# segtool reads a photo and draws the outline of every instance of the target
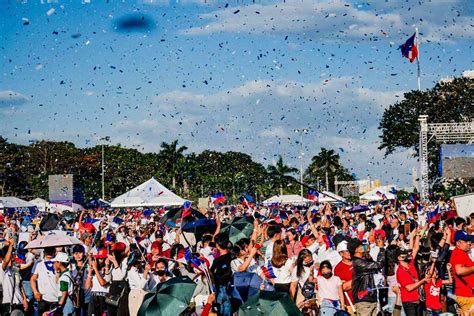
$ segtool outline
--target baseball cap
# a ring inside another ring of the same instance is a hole
[[[96,259],[106,259],[108,257],[108,253],[106,249],[104,248],[103,248],[99,250],[95,256]]]
[[[454,237],[454,241],[456,242],[460,240],[467,241],[469,241],[474,242],[474,235],[470,235],[466,233],[466,232],[462,230],[458,230],[455,234]]]
[[[396,252],[396,257],[400,256],[401,255],[406,255],[412,252],[412,251],[413,250],[409,249],[398,248]]]
[[[341,241],[337,246],[337,252],[348,251],[347,245],[348,245],[347,241]]]
[[[67,263],[69,263],[70,260],[68,255],[66,253],[62,252],[58,252],[54,258],[50,261],[56,262]]]
[[[126,248],[126,244],[122,242],[118,242],[116,243],[111,247],[111,251],[124,251]]]
[[[358,239],[354,238],[348,242],[347,247],[348,251],[353,255],[358,247],[362,245],[362,241]]]
[[[375,238],[379,239],[384,238],[386,238],[386,232],[382,229],[379,229],[375,230]]]

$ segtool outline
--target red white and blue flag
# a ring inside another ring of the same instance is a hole
[[[224,203],[226,201],[226,197],[225,196],[222,192],[219,192],[211,196],[211,201],[213,204],[217,204]]]
[[[186,218],[187,216],[191,215],[191,202],[189,201],[185,201],[183,204],[182,218]]]
[[[415,33],[403,44],[399,46],[400,51],[401,50],[403,57],[407,58],[408,59],[412,62],[416,59],[418,58],[418,49],[416,45],[416,33]]]
[[[267,266],[262,266],[261,269],[266,278],[271,279],[277,278],[276,277],[276,275],[274,273],[273,268],[270,261],[268,261]]]
[[[310,200],[315,201],[317,202],[319,198],[319,193],[317,191],[313,190],[309,190],[308,193],[307,198]]]

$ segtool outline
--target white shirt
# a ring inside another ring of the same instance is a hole
[[[20,287],[20,278],[16,277],[11,266],[8,266],[5,271],[3,269],[0,264],[0,278],[2,279],[3,295],[2,304],[8,304],[12,303],[12,295],[13,297],[13,304],[22,304],[23,300],[22,293]]]
[[[231,268],[233,273],[240,272],[239,269],[239,267],[246,261],[243,259],[239,258],[235,258],[235,259],[231,261]],[[256,272],[259,267],[256,262],[254,258],[252,258],[249,265],[245,271],[242,272],[252,272],[250,273]]]
[[[60,288],[61,282],[66,282],[68,286],[67,289],[67,290],[69,297],[73,294],[73,282],[72,277],[70,271],[66,271],[61,274],[59,279],[58,282],[58,291],[57,293],[58,299],[62,296],[62,292]]]
[[[127,274],[128,278],[129,285],[131,289],[145,289],[146,283],[147,285],[148,279],[144,279],[144,274],[140,273],[136,267],[131,267]]]
[[[50,302],[58,302],[58,296],[57,298],[58,288],[58,284],[56,283],[56,279],[55,272],[47,269],[46,265],[44,260],[39,260],[41,261],[36,262],[33,268],[33,275],[37,275],[37,287],[38,291],[42,294],[43,300]]]
[[[288,259],[285,264],[281,267],[277,269],[274,265],[272,268],[274,273],[276,277],[274,280],[274,283],[279,284],[287,284],[289,283],[298,281],[298,280],[293,273],[293,269],[297,268],[293,267],[293,261],[290,259]]]
[[[339,296],[338,287],[342,285],[342,283],[341,279],[337,276],[332,276],[331,278],[327,279],[322,276],[317,276],[317,280],[319,293],[320,298],[322,299],[339,300]]]
[[[266,243],[266,245],[264,244],[265,248],[266,246],[265,252],[265,261],[270,261],[273,255],[273,251],[274,241],[270,239]]]
[[[123,281],[126,275],[127,264],[127,260],[125,259],[124,258],[118,268],[112,267],[111,273],[112,279],[110,280],[115,281]]]
[[[91,292],[102,293],[108,293],[109,291],[109,285],[104,286],[100,285],[100,283],[96,275],[95,274],[92,278],[92,283]]]
[[[299,278],[297,276],[297,269],[296,265],[292,272],[293,274],[293,279],[297,279],[299,283],[300,286],[303,287],[305,283],[308,279],[310,275],[311,267],[307,267],[303,266],[303,269]],[[317,275],[317,271],[315,270],[314,272],[316,276]]]

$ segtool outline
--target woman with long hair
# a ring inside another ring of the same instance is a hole
[[[320,267],[321,276],[316,277],[317,280],[320,302],[320,307],[321,315],[335,315],[338,310],[344,310],[345,306],[345,303],[341,280],[338,276],[334,276],[332,271],[332,267],[331,263],[327,260],[321,262]]]
[[[270,263],[267,267],[271,267],[276,278],[271,279],[276,291],[286,292],[290,294],[290,297],[295,297],[298,279],[293,275],[294,265],[294,261],[288,258],[286,243],[282,240],[275,240],[273,247],[273,253],[271,258]]]
[[[238,272],[256,272],[258,266],[254,258],[257,252],[257,248],[247,243],[248,239],[247,238],[243,238],[237,242],[233,247],[232,251],[234,255],[235,259],[232,260],[231,265],[232,271],[233,273]]]
[[[297,287],[296,296],[295,300],[297,304],[305,300],[305,298],[302,291],[308,281],[310,283],[315,283],[314,275],[318,274],[315,272],[316,268],[314,263],[312,253],[307,249],[302,249],[299,253],[296,262],[296,267],[293,271],[294,276],[297,280]]]
[[[298,235],[296,231],[292,228],[286,230],[286,238],[288,257],[290,258],[297,257],[300,251],[304,248],[302,244],[298,239]]]
[[[119,301],[119,305],[117,306],[108,305],[109,315],[125,316],[129,315],[128,297],[129,293],[129,286],[126,280],[127,274],[127,267],[126,244],[122,242],[116,242],[111,248],[111,253],[108,257],[111,263],[111,272],[110,294],[113,295],[122,295]]]

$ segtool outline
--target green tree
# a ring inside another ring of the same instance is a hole
[[[433,123],[466,122],[471,120],[474,116],[474,80],[466,78],[456,78],[452,82],[436,84],[433,88],[423,91],[411,91],[404,94],[404,99],[389,106],[384,112],[378,128],[382,131],[380,150],[385,150],[385,155],[393,154],[397,149],[409,149],[413,150],[414,156],[418,158],[419,134],[419,126],[418,117],[421,115],[428,115],[428,122]],[[434,141],[429,143],[429,156],[430,178],[434,178],[438,174],[439,158],[439,147]]]
[[[297,173],[299,169],[286,165],[283,161],[283,159],[281,155],[280,155],[275,165],[269,165],[267,168],[269,174],[274,180],[275,185],[279,187],[280,193],[281,196],[283,193],[283,187],[289,183],[288,177],[291,177],[291,174]]]
[[[164,172],[171,180],[172,189],[176,189],[177,178],[179,175],[180,164],[182,165],[184,158],[184,152],[188,149],[186,146],[182,146],[178,147],[178,140],[174,140],[174,141],[170,143],[162,142],[161,146],[161,150],[158,154],[159,159],[160,159],[159,163],[163,166]]]
[[[347,169],[342,166],[340,160],[340,156],[332,149],[321,148],[321,151],[316,155],[312,157],[310,165],[307,168],[305,172],[305,181],[315,187],[318,187],[322,183],[324,187],[333,192],[335,188],[334,183],[336,176],[338,180],[347,181],[353,180],[353,176],[349,173]]]

